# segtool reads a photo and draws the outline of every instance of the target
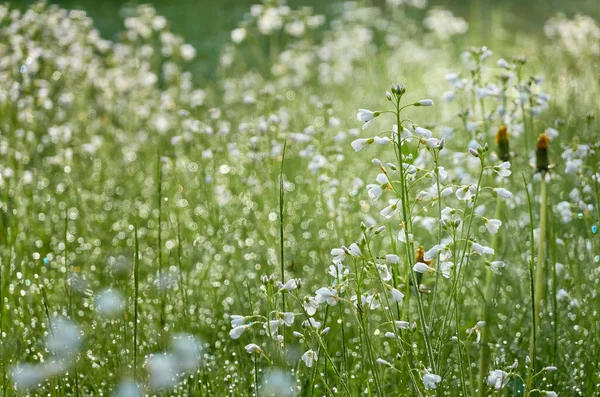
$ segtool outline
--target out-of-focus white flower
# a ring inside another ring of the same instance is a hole
[[[148,358],[147,363],[148,372],[150,385],[151,385],[153,389],[160,390],[172,387],[177,383],[177,373],[179,368],[179,364],[173,356],[165,353],[159,353]]]
[[[243,28],[235,28],[231,33],[231,39],[235,44],[239,44],[245,40],[246,36],[246,30]]]
[[[418,273],[434,273],[435,271],[435,269],[422,262],[417,262],[413,267],[413,271],[414,271]]]
[[[487,380],[487,384],[492,387],[496,390],[500,390],[507,384],[509,379],[509,375],[507,372],[500,370],[492,370],[488,376]]]
[[[302,355],[302,359],[307,367],[312,367],[315,361],[318,361],[318,356],[316,352],[311,349],[307,351]]]
[[[505,266],[505,263],[502,261],[494,261],[490,263],[490,268],[494,274],[501,275],[501,268],[502,270]]]
[[[426,370],[423,376],[423,383],[425,388],[428,389],[436,389],[439,382],[441,382],[441,378],[438,374],[433,374]]]
[[[98,294],[95,301],[96,307],[97,312],[104,316],[109,318],[113,318],[117,316],[124,308],[125,304],[124,299],[122,295],[119,291],[111,289],[106,289]]]
[[[401,302],[403,299],[405,295],[401,292],[398,290],[394,288],[391,288],[391,292],[393,299],[397,302]]]
[[[483,246],[477,243],[473,243],[472,246],[473,251],[478,254],[481,255],[490,254],[488,255],[493,255],[494,253],[494,249],[491,248],[486,246]]]
[[[495,219],[490,219],[486,220],[485,225],[486,228],[490,234],[496,234],[502,224],[503,223],[499,220]]]
[[[511,192],[504,188],[493,188],[494,192],[499,196],[505,199],[508,199],[512,197],[513,195]]]
[[[171,341],[170,350],[173,356],[177,360],[179,367],[178,372],[184,371],[187,372],[191,372],[195,370],[200,366],[202,349],[200,344],[194,336],[189,334],[180,334],[173,336]]]
[[[243,333],[251,326],[249,325],[240,325],[235,327],[230,331],[229,335],[233,340],[240,338]]]
[[[250,354],[259,354],[263,351],[262,350],[257,344],[249,344],[245,346],[245,350]]]
[[[326,287],[322,287],[316,291],[315,301],[320,304],[327,302],[330,306],[335,306],[338,302],[339,299],[338,294],[336,289],[330,289]]]

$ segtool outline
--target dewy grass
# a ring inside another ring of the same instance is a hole
[[[597,298],[599,251],[598,122],[596,118],[600,94],[594,67],[599,54],[600,25],[590,17],[553,17],[538,33],[491,29],[485,46],[473,47],[468,22],[441,8],[419,10],[389,1],[376,8],[353,2],[333,10],[330,20],[307,9],[268,0],[249,8],[221,52],[214,81],[204,83],[192,60],[204,56],[173,31],[179,21],[167,21],[150,4],[124,8],[123,32],[106,41],[86,13],[40,2],[22,10],[0,5],[0,320],[2,395],[209,396],[409,396],[598,395],[597,356],[600,346]],[[541,133],[553,154],[554,168],[538,149],[532,170],[533,137]],[[407,86],[394,84],[387,94],[383,89],[400,77]],[[494,10],[492,20],[507,19],[505,13]],[[363,109],[373,104],[387,104],[382,110]]]

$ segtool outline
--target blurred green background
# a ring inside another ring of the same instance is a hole
[[[66,8],[84,9],[92,17],[105,38],[111,39],[122,27],[120,12],[124,5],[148,3],[153,4],[160,14],[168,18],[174,32],[180,34],[198,50],[198,57],[192,66],[196,79],[203,80],[213,77],[221,46],[229,39],[229,33],[248,10],[252,4],[260,3],[260,0],[165,0],[143,1],[105,0],[46,0]],[[455,14],[464,17],[471,26],[470,32],[474,44],[485,44],[485,34],[493,29],[504,28],[507,32],[528,31],[535,35],[542,35],[543,25],[547,18],[561,11],[569,17],[581,12],[600,20],[600,0],[429,0],[429,8],[439,6],[449,9]],[[329,16],[336,15],[342,2],[338,0],[287,0],[290,7],[311,6],[317,12]],[[36,1],[30,0],[16,0],[8,3],[23,9]],[[385,0],[358,0],[363,3],[380,6],[385,4]],[[426,11],[412,10],[417,15]]]

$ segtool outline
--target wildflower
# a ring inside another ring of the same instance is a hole
[[[497,166],[494,166],[494,170],[499,176],[503,177],[507,177],[511,175],[512,173],[510,170],[510,166],[511,166],[510,162],[506,161]]]
[[[486,229],[487,229],[490,234],[496,234],[502,224],[503,223],[499,220],[495,219],[486,219],[485,224]]]
[[[494,261],[489,264],[492,271],[494,273],[498,275],[501,275],[501,273],[500,269],[502,269],[505,267],[505,263],[502,261]]]
[[[334,263],[338,263],[343,261],[345,257],[345,253],[344,249],[340,248],[335,248],[331,250],[330,254],[333,256],[334,256],[333,261]]]
[[[234,29],[231,33],[231,39],[235,44],[239,44],[245,40],[246,36],[246,30],[242,28],[236,28],[238,29]]]
[[[374,140],[373,138],[361,138],[354,140],[351,144],[356,153],[362,150],[372,144],[373,144]]]
[[[472,246],[473,251],[478,254],[481,255],[488,254],[493,255],[494,253],[494,249],[491,248],[486,246],[483,246],[477,243],[473,243]]]
[[[448,280],[450,277],[450,273],[454,266],[454,264],[453,262],[445,261],[440,263],[440,271],[443,277],[447,278]]]
[[[391,218],[397,213],[399,200],[397,200],[391,204],[383,209],[380,214],[380,215],[385,217],[389,219],[390,218]]]
[[[508,199],[512,197],[513,195],[511,192],[504,188],[493,188],[494,192],[499,196],[505,199]]]
[[[383,192],[383,190],[380,185],[374,184],[370,184],[366,186],[368,195],[371,200],[375,201],[379,199]]]
[[[417,262],[413,267],[413,271],[417,272],[418,273],[423,273],[427,272],[431,274],[435,272],[435,269],[422,262]]]
[[[545,391],[545,397],[558,397],[558,394],[556,392],[552,391]]]
[[[315,361],[318,361],[318,356],[316,352],[311,349],[307,351],[302,355],[302,359],[307,367],[312,367]]]
[[[398,264],[400,260],[400,258],[398,255],[392,254],[387,254],[385,257],[387,262],[391,264]]]
[[[423,376],[423,383],[425,388],[428,389],[436,389],[439,382],[441,382],[441,378],[440,376],[436,374],[432,374],[428,371],[426,370],[424,375]]]
[[[391,364],[387,361],[381,358],[377,358],[379,359],[376,359],[376,362],[381,365],[384,365],[392,367],[391,366]]]
[[[286,312],[282,314],[282,319],[281,319],[286,326],[292,326],[295,318],[295,314],[292,312]]]
[[[395,321],[394,324],[397,328],[402,329],[409,329],[410,327],[410,323],[407,321]]]
[[[381,303],[379,299],[379,295],[376,293],[370,293],[366,294],[361,295],[361,301],[362,305],[370,309],[370,310],[374,310],[378,309],[381,305]]]
[[[290,292],[296,290],[298,287],[298,279],[289,279],[285,284],[281,284],[279,288],[282,290]]]
[[[382,145],[382,146],[390,143],[391,141],[392,140],[388,137],[384,137],[377,136],[373,137],[373,139],[374,143],[378,145]]]
[[[495,141],[498,147],[498,156],[503,162],[509,161],[510,157],[508,135],[508,131],[506,126],[501,126],[496,134]]]
[[[327,302],[330,306],[334,306],[338,303],[339,298],[337,294],[337,290],[324,287],[317,290],[316,293],[315,299],[318,304],[321,304]]]
[[[536,146],[536,166],[537,172],[544,174],[548,171],[549,167],[548,152],[548,146],[549,140],[548,136],[544,133],[539,135]]]
[[[500,370],[492,370],[488,376],[487,380],[487,384],[492,387],[496,390],[500,390],[507,384],[509,379],[509,375],[507,372]]]
[[[396,337],[396,336],[393,332],[389,332],[389,331],[385,333],[385,337],[388,338],[392,339]]]
[[[433,106],[434,104],[433,100],[429,99],[424,99],[415,103],[414,106]]]
[[[476,186],[472,185],[468,185],[457,189],[455,194],[457,198],[458,199],[462,201],[468,201],[472,199],[475,195],[476,190]]]
[[[319,304],[316,300],[315,298],[308,296],[304,298],[303,307],[306,312],[309,316],[311,316],[315,314],[317,309],[318,309]]]
[[[350,252],[353,256],[357,257],[361,257],[362,256],[362,252],[356,243],[352,243],[350,246]]]
[[[434,246],[431,249],[426,252],[422,253],[422,259],[424,260],[419,260],[419,251],[417,254],[417,261],[423,262],[429,265],[428,261],[430,261],[435,258],[444,247],[444,245],[439,244]],[[421,245],[419,248],[420,252],[424,249]]]
[[[342,278],[347,275],[349,271],[344,265],[340,263],[336,263],[336,266],[332,265],[329,266],[329,270],[328,274],[332,276],[333,278],[338,279]]]
[[[245,351],[246,349],[247,353],[252,354],[254,353],[259,354],[263,351],[262,350],[257,344],[249,344],[245,346]]]
[[[373,121],[375,117],[379,116],[379,112],[374,112],[367,109],[359,109],[357,114],[357,118],[358,120],[363,122],[364,123],[362,128],[363,130],[369,127],[370,125]]]
[[[394,288],[392,288],[391,291],[392,296],[395,301],[399,303],[400,302],[403,300],[404,296],[404,294],[398,290]]]
[[[432,137],[432,133],[430,130],[420,127],[416,127],[415,130],[416,135],[420,137],[421,139],[426,140]]]
[[[377,264],[376,266],[380,276],[383,281],[388,281],[392,279],[392,276],[388,268],[385,264]]]
[[[233,339],[239,339],[242,334],[251,326],[249,325],[240,325],[235,327],[230,331],[229,336]]]
[[[543,369],[546,371],[550,371],[548,372],[556,371],[557,369],[557,367],[555,366],[548,366]]]

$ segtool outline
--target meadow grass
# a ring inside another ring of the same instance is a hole
[[[197,50],[171,31],[171,24],[147,4],[127,10],[123,30],[113,42],[103,39],[86,13],[38,3],[21,12],[0,5],[0,329],[3,396],[327,396],[331,395],[508,396],[598,395],[600,344],[597,289],[600,277],[598,138],[600,27],[591,17],[549,19],[543,35],[496,29],[479,43],[464,20],[440,9],[422,10],[420,1],[389,2],[384,8],[345,3],[333,20],[268,0],[250,9],[222,50],[215,81],[199,86],[185,64],[193,61]]]

